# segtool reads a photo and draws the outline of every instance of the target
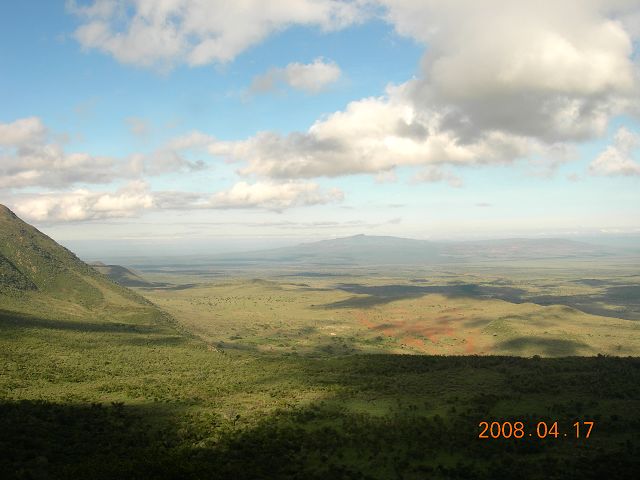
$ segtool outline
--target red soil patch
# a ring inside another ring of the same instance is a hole
[[[434,320],[429,321],[430,325],[426,326],[422,323],[428,319],[419,319],[410,323],[405,320],[399,320],[389,319],[389,321],[382,323],[373,323],[364,312],[356,312],[355,315],[358,322],[369,329],[378,331],[390,337],[401,337],[410,338],[406,335],[413,335],[417,337],[426,337],[433,343],[437,343],[440,337],[447,336],[454,336],[455,332],[451,324],[451,318],[447,316],[438,318]],[[417,338],[414,338],[413,343],[417,342],[422,346],[425,344]]]
[[[423,317],[410,320],[401,317],[407,314],[406,310],[397,308],[389,312],[377,312],[376,320],[372,321],[367,313],[360,311],[354,312],[357,321],[368,329],[379,332],[389,337],[398,338],[404,344],[425,352],[429,350],[428,345],[422,338],[426,338],[435,345],[444,337],[458,338],[462,332],[456,328],[461,319],[459,316],[443,315],[433,318]],[[477,335],[468,332],[462,339],[460,346],[466,354],[477,353],[478,348],[477,341]],[[454,315],[459,309],[453,308],[446,311]]]
[[[425,351],[425,345],[423,341],[417,338],[413,337],[404,337],[403,339],[402,337],[402,342],[406,345],[411,346],[420,350],[421,351]]]
[[[465,337],[465,342],[464,347],[465,353],[470,354],[475,352],[475,343],[472,337],[468,336],[470,337]]]

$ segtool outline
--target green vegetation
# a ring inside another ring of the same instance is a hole
[[[444,286],[445,272],[417,281],[418,277],[347,273],[331,276],[289,274],[269,280],[235,280],[171,287],[140,288],[136,294],[110,282],[39,232],[5,212],[0,212],[0,251],[4,289],[0,295],[0,468],[3,478],[27,479],[202,478],[413,479],[436,478],[635,478],[639,467],[640,391],[640,360],[636,357],[605,356],[545,358],[514,355],[611,352],[610,346],[623,341],[621,354],[638,354],[636,321],[591,315],[565,306],[543,306],[497,298],[507,290],[486,291],[481,288],[498,279],[453,272],[449,278],[473,287],[434,291],[411,288]],[[523,421],[531,432],[538,421],[559,422],[560,438],[478,439],[479,421]],[[610,286],[570,283],[564,278],[553,294],[577,295]],[[510,352],[510,356],[468,356],[460,331],[477,334],[476,348],[492,353]],[[572,437],[572,424],[579,419],[597,422],[589,439]],[[456,318],[454,333],[439,330],[438,317]],[[519,288],[526,282],[521,273],[502,278]],[[140,292],[168,311],[173,318],[140,296]],[[627,301],[628,291],[619,291],[615,301]],[[426,348],[448,356],[421,355]],[[528,290],[518,295],[542,294]]]
[[[387,274],[358,276],[319,277],[308,274],[271,275],[271,280],[241,280],[209,282],[177,289],[147,288],[138,291],[208,343],[221,349],[259,352],[263,354],[310,355],[333,355],[355,353],[408,353],[442,355],[480,354],[529,356],[610,355],[637,355],[640,350],[640,322],[627,318],[636,316],[633,301],[610,297],[603,303],[604,291],[619,288],[634,289],[638,278],[628,279],[629,287],[616,287],[583,285],[558,275],[557,284],[540,286],[531,280],[526,287],[520,278],[503,277],[499,280],[479,274],[454,275],[431,270],[427,279],[415,277],[416,272],[405,272],[404,276],[391,277]],[[590,298],[592,302],[570,307],[573,297]],[[540,298],[557,297],[556,305],[534,303]],[[606,317],[585,312],[599,309],[616,316]]]

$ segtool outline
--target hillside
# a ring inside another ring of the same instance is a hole
[[[32,226],[19,219],[13,212],[0,204],[0,309],[6,312],[14,311],[34,315],[43,315],[49,318],[60,316],[67,318],[100,320],[109,321],[116,319],[120,322],[126,319],[158,317],[164,315],[147,301],[133,292],[114,283],[82,261],[78,257]]]

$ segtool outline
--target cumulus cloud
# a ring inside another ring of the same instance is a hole
[[[32,187],[64,188],[79,183],[105,184],[122,179],[135,179],[145,175],[159,175],[171,172],[185,172],[199,170],[207,167],[202,160],[193,161],[186,158],[183,152],[197,147],[197,142],[202,141],[198,133],[175,139],[153,152],[146,154],[133,154],[123,158],[93,155],[83,152],[67,152],[62,144],[56,141],[50,141],[47,134],[48,130],[38,117],[31,117],[4,124],[0,122],[0,188],[18,189]]]
[[[633,153],[640,144],[640,135],[632,132],[623,127],[617,131],[614,140],[613,145],[608,146],[597,158],[592,161],[589,167],[589,172],[594,175],[602,175],[613,176],[618,175],[627,176],[640,175],[640,164],[632,158]]]
[[[321,58],[317,58],[311,64],[291,63],[283,68],[273,68],[264,74],[256,77],[253,81],[251,86],[250,91],[256,93],[261,93],[271,91],[277,88],[281,84],[285,84],[293,88],[304,91],[308,93],[315,94],[320,92],[339,79],[341,75],[341,71],[338,65],[334,62],[330,62],[326,61]]]
[[[55,187],[63,187],[77,183],[108,183],[115,179],[126,176],[126,168],[121,168],[117,159],[101,156],[93,156],[86,153],[67,153],[60,144],[36,144],[21,147],[14,151],[0,151],[0,188],[20,188],[36,186]]]
[[[17,200],[14,207],[18,214],[29,220],[44,222],[69,222],[133,216],[146,209],[152,208],[154,204],[153,198],[149,191],[146,183],[139,181],[134,181],[113,193],[105,192],[94,192],[84,189],[67,192],[46,193],[34,195]]]
[[[358,21],[362,18],[365,1],[315,0],[299,0],[295,2],[284,0],[245,0],[241,2],[186,0],[166,0],[159,2],[144,0],[96,0],[87,6],[79,6],[75,1],[69,2],[69,10],[77,15],[82,22],[75,32],[75,38],[85,49],[97,49],[114,56],[119,62],[145,66],[158,66],[168,68],[183,62],[193,66],[229,61],[248,48],[258,43],[273,33],[294,25],[314,26],[327,30],[339,29]]]
[[[317,121],[306,131],[283,135],[271,132],[261,132],[243,141],[211,143],[210,152],[244,164],[238,173],[273,178],[306,178],[364,173],[378,174],[403,165],[437,166],[506,163],[525,158],[530,160],[535,171],[547,175],[566,159],[573,144],[603,135],[612,116],[633,110],[639,96],[638,68],[633,61],[633,42],[637,34],[622,20],[638,10],[638,2],[592,0],[583,2],[505,0],[440,2],[433,0],[381,0],[385,17],[398,31],[428,45],[417,77],[403,84],[389,88],[384,96],[351,102],[345,109]]]
[[[197,152],[206,151],[205,147],[216,139],[199,131],[192,131],[192,132],[179,136],[170,140],[163,146],[151,154],[135,156],[131,161],[137,166],[139,171],[151,175],[157,175],[172,172],[190,172],[202,170],[207,168],[207,164],[202,160],[189,160],[185,155],[186,152]]]
[[[421,170],[412,177],[412,183],[430,183],[446,181],[451,186],[457,188],[462,187],[463,183],[462,179],[454,174],[436,167],[428,167]]]
[[[124,175],[128,171],[121,161],[107,156],[95,156],[81,152],[67,153],[61,143],[48,141],[48,130],[39,117],[28,117],[4,124],[0,123],[0,188],[20,188],[36,186],[63,187],[79,182],[92,183],[107,183]]]
[[[36,117],[30,117],[19,119],[7,124],[0,123],[0,148],[5,147],[17,147],[33,143],[37,143],[42,141],[46,134],[46,129],[40,118]]]
[[[269,182],[258,182],[251,184],[244,182],[238,182],[229,190],[217,193],[211,197],[209,205],[212,208],[261,208],[278,211],[295,206],[305,206],[323,204],[343,200],[343,194],[339,189],[333,189],[328,192],[322,192],[316,183],[294,182],[277,183]]]
[[[311,178],[321,176],[335,177],[348,174],[385,172],[404,165],[447,164],[474,164],[507,162],[541,149],[540,145],[531,139],[497,131],[488,132],[473,143],[462,144],[451,131],[442,131],[439,127],[441,116],[436,113],[431,115],[416,109],[414,104],[406,97],[404,88],[391,88],[386,97],[368,98],[350,103],[344,111],[336,112],[324,119],[316,122],[305,132],[295,132],[285,135],[269,132],[262,132],[244,141],[224,142],[216,141],[209,145],[209,153],[245,163],[238,171],[243,175],[255,175],[274,178]]]
[[[623,109],[637,91],[637,69],[631,58],[633,50],[632,35],[613,15],[626,7],[622,3],[615,8],[615,2],[594,1],[582,2],[554,2],[547,0],[536,2],[491,0],[487,2],[402,2],[389,0],[389,15],[399,31],[430,44],[422,63],[422,79],[412,82],[413,96],[416,103],[428,108],[437,107],[446,114],[442,127],[452,129],[463,140],[469,140],[489,130],[498,130],[541,139],[547,142],[581,140],[603,134],[609,118]]]
[[[155,176],[175,172],[192,172],[202,170],[207,167],[206,163],[202,160],[190,160],[186,158],[181,150],[171,148],[168,145],[149,154],[134,154],[129,157],[127,168],[132,172],[140,176],[145,175]]]
[[[195,149],[202,149],[215,141],[215,138],[200,131],[192,131],[192,132],[182,135],[171,140],[167,145],[168,148],[181,151]]]
[[[277,211],[281,211],[292,207],[318,205],[342,201],[344,194],[338,189],[322,190],[318,184],[311,182],[301,182],[291,181],[278,183],[269,181],[251,183],[240,181],[228,189],[220,191],[210,195],[200,193],[173,191],[158,192],[154,194],[155,204],[162,209],[190,210],[205,209],[261,209]]]
[[[138,216],[145,211],[153,209],[176,210],[229,209],[265,209],[279,212],[292,207],[318,205],[343,201],[343,193],[338,189],[322,190],[316,183],[292,182],[277,183],[269,182],[258,182],[251,184],[244,182],[238,182],[230,188],[213,194],[177,191],[152,191],[146,182],[137,180],[130,182],[114,192],[79,189],[68,192],[50,192],[31,194],[22,194],[14,197],[11,203],[16,212],[30,221],[54,223],[109,219]]]

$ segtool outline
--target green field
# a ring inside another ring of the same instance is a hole
[[[635,265],[618,265],[600,261],[584,263],[555,262],[552,269],[543,269],[538,262],[507,267],[503,265],[465,265],[464,270],[450,266],[446,269],[412,270],[397,268],[380,272],[344,268],[326,272],[287,272],[261,271],[262,279],[242,279],[242,273],[231,272],[225,280],[212,280],[202,275],[179,276],[155,273],[154,279],[177,282],[177,287],[141,288],[137,291],[171,314],[191,331],[216,348],[288,355],[310,355],[362,353],[407,353],[437,355],[483,355],[550,356],[637,355],[640,351],[640,276]]]
[[[600,357],[543,359],[496,356],[436,356],[388,354],[307,356],[262,354],[253,350],[227,349],[223,353],[141,314],[119,323],[22,316],[4,311],[2,317],[1,447],[4,453],[0,468],[12,478],[397,478],[495,478],[519,472],[527,478],[595,478],[606,473],[630,478],[637,467],[640,381],[640,363],[637,358]],[[538,421],[559,422],[561,433],[571,434],[575,420],[596,421],[591,438],[478,439],[479,421],[524,421],[531,433]]]

